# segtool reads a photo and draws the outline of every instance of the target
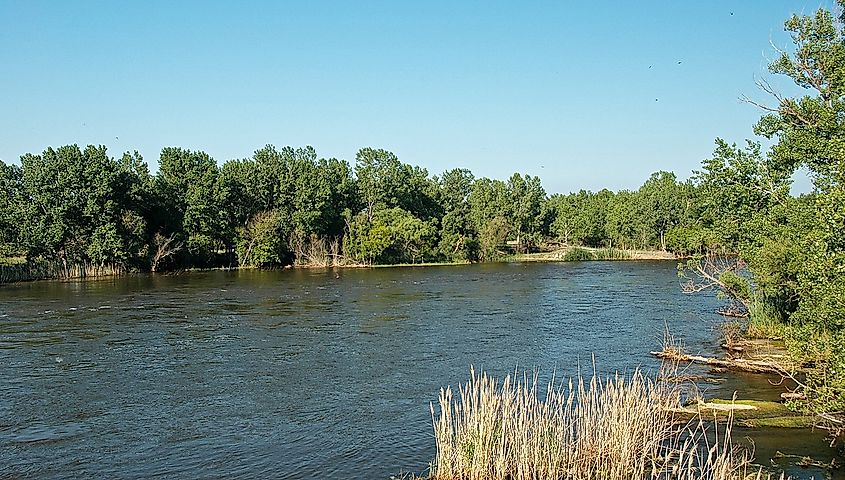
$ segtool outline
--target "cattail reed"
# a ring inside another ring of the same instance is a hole
[[[431,477],[437,480],[652,479],[707,480],[762,478],[762,473],[751,469],[749,455],[731,446],[729,424],[713,432],[713,423],[700,419],[690,422],[680,420],[676,413],[681,401],[680,389],[675,385],[650,379],[637,370],[629,378],[618,374],[602,381],[595,376],[587,381],[580,378],[559,385],[552,378],[541,395],[537,373],[508,376],[500,383],[482,372],[477,374],[473,369],[468,383],[459,387],[456,398],[451,388],[441,389],[438,408],[431,406],[437,453],[431,468]]]

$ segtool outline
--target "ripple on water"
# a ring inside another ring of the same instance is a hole
[[[693,351],[712,345],[712,332],[699,326],[712,320],[715,300],[708,296],[688,297],[678,291],[675,264],[635,263],[476,265],[454,268],[346,270],[340,282],[331,275],[297,271],[255,272],[207,272],[174,276],[132,276],[87,290],[84,284],[42,283],[4,289],[0,305],[0,455],[0,476],[75,477],[377,478],[386,479],[403,471],[423,472],[434,454],[429,406],[442,386],[464,383],[471,364],[501,376],[523,366],[565,377],[591,368],[594,353],[598,372],[656,364],[645,352],[656,343],[665,325],[682,333]]]
[[[73,439],[83,434],[86,430],[83,424],[71,422],[55,425],[50,425],[41,423],[37,423],[14,429],[8,432],[4,432],[0,431],[0,444],[9,443],[15,443],[32,444],[36,443],[45,444],[53,444]]]

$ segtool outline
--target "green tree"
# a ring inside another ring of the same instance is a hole
[[[546,198],[545,192],[541,184],[539,177],[527,175],[523,176],[515,172],[507,182],[508,200],[511,206],[509,222],[515,231],[517,250],[521,251],[525,250],[526,244],[537,242],[538,236],[541,232],[543,224],[542,211],[542,205]],[[527,237],[529,241],[525,242]]]
[[[485,222],[479,232],[479,244],[480,256],[482,260],[491,261],[499,257],[500,253],[500,247],[504,245],[511,232],[512,228],[507,219],[502,216],[495,216]]]
[[[374,215],[377,210],[391,208],[399,206],[408,180],[407,172],[403,165],[394,154],[385,150],[368,148],[361,148],[356,155],[355,173],[361,198],[368,220],[372,221]]]
[[[638,190],[640,205],[635,218],[646,223],[650,234],[655,235],[661,250],[666,250],[666,235],[668,231],[684,222],[689,204],[689,189],[682,184],[678,183],[675,174],[671,172],[660,171],[652,174],[648,180]],[[647,245],[646,240],[641,243],[644,249]]]
[[[268,144],[262,148],[255,151],[253,157],[253,161],[255,165],[255,184],[256,196],[261,205],[261,211],[274,209],[280,206],[282,202],[282,194],[281,190],[284,186],[281,180],[284,173],[284,161],[281,153],[272,145]]]
[[[109,157],[105,147],[88,146],[82,151],[76,144],[57,148],[48,148],[40,155],[26,154],[21,159],[21,171],[12,175],[19,178],[18,238],[29,259],[41,258],[58,261],[67,272],[74,266],[130,268],[137,265],[146,245],[146,222],[143,216],[149,185],[149,178],[139,156],[126,155],[119,162]]]
[[[472,223],[472,227],[478,234],[477,240],[480,260],[491,261],[498,257],[501,248],[506,242],[513,229],[509,220],[513,215],[513,206],[507,184],[499,180],[492,180],[488,178],[479,178],[473,184],[467,199],[469,209],[469,219]]]
[[[242,160],[232,160],[225,162],[221,168],[218,183],[218,190],[223,216],[225,242],[230,249],[233,245],[237,230],[246,226],[249,221],[265,207],[259,195],[259,188],[258,170],[255,162],[251,158]]]
[[[710,230],[723,250],[738,253],[740,260],[747,261],[752,281],[732,269],[714,277],[723,288],[767,307],[759,311],[774,312],[773,318],[782,320],[788,347],[799,360],[813,366],[804,382],[810,410],[832,412],[845,410],[845,287],[845,106],[845,17],[836,18],[828,11],[820,9],[813,16],[794,15],[784,24],[796,47],[791,51],[783,50],[769,68],[773,73],[787,76],[809,93],[794,99],[778,95],[764,82],[762,87],[774,96],[776,106],[760,105],[766,112],[755,127],[755,132],[775,142],[768,155],[762,156],[759,144],[750,142],[744,150],[718,139],[715,155],[696,176],[701,227]],[[809,170],[814,186],[813,194],[796,199],[788,196],[789,176],[801,165]]]
[[[161,152],[156,188],[162,199],[164,226],[164,233],[175,232],[183,238],[191,257],[189,262],[203,267],[212,263],[218,249],[225,247],[225,218],[221,207],[222,197],[218,182],[218,169],[214,159],[204,152],[187,150],[174,147],[165,147]]]
[[[639,207],[640,195],[626,190],[618,192],[610,201],[605,216],[605,230],[610,246],[624,249],[633,248],[640,238],[650,233],[644,224],[643,211]]]
[[[433,260],[437,254],[437,229],[435,223],[425,221],[398,207],[377,210],[372,219],[368,219],[365,211],[354,217],[351,221],[346,246],[348,255],[359,262],[383,264],[398,263],[415,263]]]
[[[357,152],[355,172],[362,205],[371,221],[377,210],[399,207],[419,218],[427,220],[443,215],[437,198],[438,186],[429,176],[425,169],[404,164],[392,153],[381,149],[363,148]]]
[[[775,205],[784,204],[789,195],[790,178],[788,172],[773,167],[771,159],[763,156],[760,144],[748,141],[744,150],[717,138],[713,158],[703,161],[703,170],[695,172],[693,178],[697,185],[699,209],[702,213],[701,222],[713,231],[723,249],[749,252],[757,243],[761,226],[765,222],[769,212]]]
[[[756,132],[776,141],[771,156],[773,163],[788,173],[803,165],[811,172],[815,189],[812,228],[801,236],[807,256],[796,276],[798,299],[796,312],[790,316],[791,325],[798,325],[791,333],[794,350],[816,365],[816,370],[808,376],[811,405],[818,410],[845,410],[845,286],[845,165],[845,17],[835,18],[831,12],[820,8],[812,17],[795,15],[786,21],[785,28],[791,35],[796,49],[792,52],[784,51],[770,67],[772,73],[789,76],[796,84],[810,92],[798,98],[775,97],[777,103],[756,125]],[[839,2],[839,8],[845,8],[845,2]]]
[[[287,265],[292,261],[291,254],[287,248],[286,235],[282,217],[277,211],[265,211],[257,214],[243,227],[239,229],[239,234],[236,251],[239,264],[243,266],[259,267],[263,268],[276,267]]]
[[[21,205],[21,169],[14,165],[8,165],[0,160],[0,257],[16,255],[23,253],[19,242],[18,227],[24,220],[20,217]]]
[[[444,213],[441,221],[440,244],[440,252],[444,258],[454,261],[477,261],[479,257],[479,250],[478,233],[471,219],[470,205],[468,200],[471,193],[474,180],[474,175],[467,169],[453,169],[443,173],[439,180],[441,207]]]
[[[567,245],[571,243],[579,243],[580,239],[575,239],[576,223],[576,219],[578,211],[578,206],[573,194],[566,195],[558,194],[554,194],[548,200],[546,204],[548,213],[550,220],[549,232],[551,236]]]
[[[607,213],[615,195],[611,190],[603,189],[596,193],[581,190],[576,196],[577,212],[575,219],[576,230],[574,236],[579,239],[584,246],[599,247],[608,244],[609,240],[606,230],[607,220]]]

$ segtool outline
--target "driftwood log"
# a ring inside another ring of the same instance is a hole
[[[783,376],[788,376],[788,372],[783,368],[773,363],[759,360],[735,359],[719,359],[693,355],[688,355],[672,351],[661,351],[659,352],[649,352],[654,356],[664,359],[673,361],[704,364],[716,367],[750,372],[755,373],[771,373]]]

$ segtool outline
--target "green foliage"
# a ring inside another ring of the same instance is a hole
[[[582,248],[575,247],[567,251],[563,258],[564,261],[587,261],[594,260],[594,256],[589,250]]]
[[[259,267],[263,268],[278,267],[290,264],[291,256],[287,247],[286,234],[281,215],[275,211],[265,211],[257,214],[243,227],[239,229],[236,251],[239,264],[243,266]]]
[[[224,163],[220,171],[218,190],[224,213],[224,220],[227,230],[227,236],[232,237],[234,229],[246,226],[247,222],[264,209],[268,207],[261,197],[260,190],[259,172],[256,162],[252,160],[231,160]]]
[[[791,354],[808,368],[806,379],[808,402],[800,407],[811,412],[845,412],[845,332],[825,330],[810,324],[797,325],[793,325],[786,329],[786,343]]]
[[[713,158],[703,161],[703,170],[694,173],[694,181],[698,189],[697,203],[701,223],[710,230],[717,246],[730,251],[749,252],[758,246],[771,209],[786,202],[789,196],[789,174],[773,168],[771,160],[763,157],[759,143],[748,142],[744,150],[721,139],[717,139]]]
[[[315,149],[265,146],[255,151],[251,158],[227,161],[220,168],[207,153],[172,147],[162,149],[157,176],[150,175],[146,164],[137,152],[124,154],[118,161],[106,156],[104,147],[48,149],[42,156],[24,155],[21,168],[3,165],[0,174],[0,254],[59,259],[63,262],[114,263],[130,268],[151,269],[232,265],[244,243],[243,234],[260,213],[271,211],[284,226],[286,246],[297,264],[340,261],[340,251],[347,253],[349,260],[370,263],[496,260],[503,254],[536,250],[550,240],[593,247],[659,248],[665,225],[680,225],[685,219],[672,217],[685,209],[666,205],[684,198],[673,174],[658,171],[639,191],[616,194],[606,190],[548,197],[538,177],[516,173],[506,181],[475,177],[466,169],[447,170],[439,177],[430,177],[425,169],[403,163],[392,152],[364,147],[358,153],[354,170],[343,160],[318,158]],[[651,218],[653,211],[665,211],[659,222]]]
[[[434,223],[425,221],[398,207],[376,211],[370,221],[366,212],[362,212],[351,219],[346,244],[346,253],[356,261],[367,264],[396,263],[420,263],[433,260],[437,258],[436,227]]]
[[[720,294],[730,298],[741,300],[745,303],[750,302],[751,298],[751,286],[748,279],[734,271],[721,271],[717,279],[723,284]]]
[[[145,199],[143,192],[149,181],[148,175],[131,158],[117,161],[107,155],[105,147],[88,146],[84,151],[73,145],[55,149],[49,148],[40,155],[27,154],[22,157],[19,190],[20,200],[16,212],[20,227],[18,238],[21,247],[31,259],[42,257],[49,260],[58,260],[66,265],[85,264],[130,266],[139,263],[146,232],[140,205]],[[9,218],[8,210],[3,216]]]
[[[596,193],[581,191],[576,195],[577,209],[575,220],[575,232],[574,237],[580,241],[584,246],[599,247],[610,244],[612,240],[607,235],[607,213],[615,194],[606,188]]]
[[[221,198],[218,181],[218,169],[214,160],[204,152],[184,150],[180,148],[169,147],[162,150],[159,162],[159,171],[156,179],[158,192],[162,200],[163,212],[163,229],[165,233],[176,232],[184,239],[189,257],[186,261],[193,265],[207,266],[211,263],[218,249],[224,245],[222,234],[225,230],[221,210]]]
[[[695,214],[693,207],[696,192],[692,183],[679,183],[672,172],[655,172],[638,190],[614,192],[603,190],[598,192],[582,191],[565,195],[552,195],[544,205],[548,224],[548,234],[567,245],[577,245],[593,247],[615,247],[623,249],[666,249],[679,253],[689,250],[696,251],[695,238],[701,234],[686,231],[695,228]]]
[[[500,257],[502,251],[499,249],[505,244],[512,227],[504,217],[497,216],[484,223],[479,233],[479,243],[480,257],[482,260],[491,261]]]
[[[746,331],[746,335],[752,338],[783,339],[787,328],[782,314],[779,310],[769,303],[762,301],[758,298],[753,301],[749,306],[749,314]]]
[[[452,210],[445,214],[442,220],[442,228],[440,234],[441,239],[439,246],[440,251],[444,257],[451,261],[478,261],[480,258],[480,244],[477,235],[469,218],[468,212],[466,208],[461,208],[456,210]]]
[[[755,125],[755,132],[775,142],[766,156],[759,143],[749,142],[741,149],[718,138],[714,155],[693,178],[696,192],[692,210],[696,213],[694,222],[669,232],[667,243],[682,252],[702,253],[687,266],[706,280],[701,285],[717,285],[729,297],[742,300],[751,312],[750,333],[784,336],[791,354],[809,368],[806,380],[807,407],[813,411],[842,411],[845,407],[845,215],[845,38],[841,17],[838,22],[830,12],[822,9],[811,16],[793,16],[784,24],[796,45],[793,51],[781,51],[769,70],[789,77],[809,93],[797,98],[781,97],[763,85],[778,103]],[[813,194],[795,198],[789,196],[790,176],[799,166],[808,169],[814,184]],[[709,268],[702,262],[718,252],[737,253],[747,265],[747,272],[710,263]]]
[[[666,233],[686,220],[690,209],[693,193],[691,185],[678,182],[674,173],[670,172],[660,171],[653,173],[650,177],[640,188],[637,193],[639,198],[638,207],[632,220],[640,223],[639,230],[643,248],[655,239],[650,239],[646,235],[656,235],[661,249],[666,250]]]
[[[430,219],[440,215],[440,206],[436,200],[437,184],[429,178],[426,170],[403,163],[392,153],[381,149],[363,148],[357,152],[355,171],[362,203],[370,221],[377,210],[400,208],[419,218]]]
[[[609,247],[595,250],[592,253],[594,260],[624,260],[632,258],[628,251],[615,248]]]
[[[542,229],[543,219],[541,215],[543,203],[546,197],[545,192],[541,185],[539,177],[523,176],[515,172],[508,181],[506,189],[508,202],[511,207],[511,225],[516,231],[516,240],[517,250],[521,252],[529,245],[532,235],[539,233]]]
[[[645,247],[652,239],[653,231],[648,228],[640,211],[640,198],[637,194],[627,191],[620,191],[610,200],[605,219],[605,231],[609,245],[624,248]]]
[[[842,19],[836,20],[831,12],[821,9],[812,16],[792,16],[785,24],[795,43],[795,52],[783,52],[770,68],[773,73],[787,75],[799,86],[812,92],[799,98],[778,98],[778,108],[762,118],[755,128],[757,132],[776,141],[771,153],[772,163],[788,173],[802,165],[811,172],[815,188],[814,194],[786,224],[794,231],[788,238],[785,256],[798,250],[801,263],[787,262],[779,269],[770,262],[765,264],[768,269],[785,272],[768,276],[786,279],[787,291],[792,293],[794,313],[789,316],[788,346],[813,367],[807,377],[810,406],[817,411],[845,410],[845,42]]]
[[[791,34],[795,47],[794,52],[782,51],[779,57],[769,66],[772,73],[789,76],[797,86],[813,92],[798,98],[775,97],[779,104],[771,113],[763,116],[756,126],[755,131],[760,134],[778,140],[772,151],[773,160],[782,170],[791,171],[803,164],[821,177],[817,181],[842,175],[843,169],[843,147],[845,143],[845,119],[842,114],[845,107],[845,51],[841,18],[837,21],[829,10],[819,9],[813,16],[794,15],[785,22],[785,30]]]
[[[711,230],[701,225],[693,225],[689,226],[676,226],[669,229],[666,234],[665,239],[667,250],[674,252],[681,256],[701,255],[709,251],[715,250],[716,243]]]
[[[549,227],[549,234],[555,239],[567,245],[575,240],[574,235],[576,226],[575,220],[578,209],[572,195],[566,195],[554,194],[545,203],[546,215],[551,218],[551,223]]]
[[[20,247],[19,230],[18,225],[25,219],[21,219],[22,207],[22,199],[21,172],[18,167],[0,162],[0,257],[8,257],[17,256],[23,253]]]

